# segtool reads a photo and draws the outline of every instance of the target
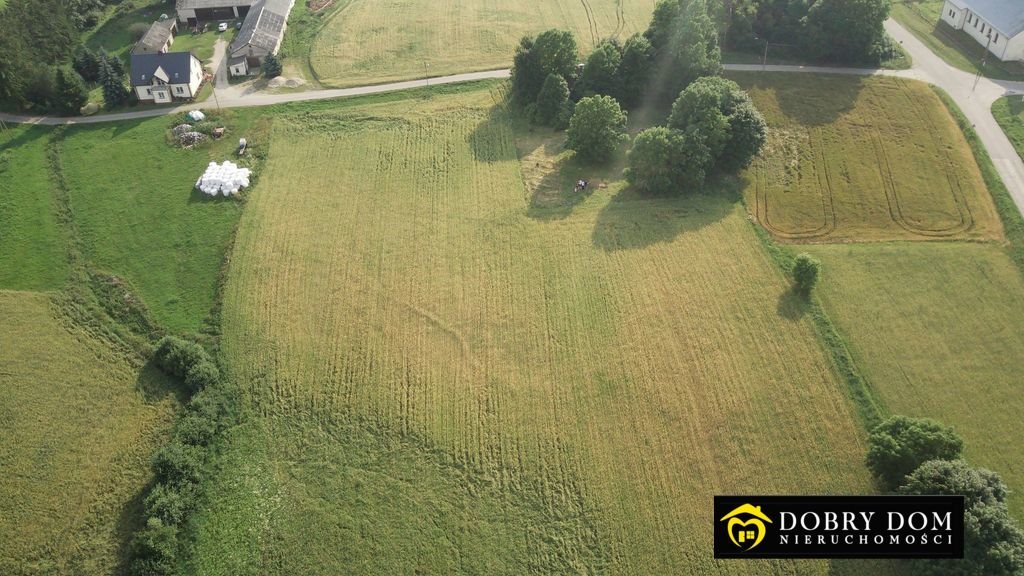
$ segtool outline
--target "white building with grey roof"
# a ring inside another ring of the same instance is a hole
[[[1024,0],[945,0],[941,19],[955,29],[964,31],[1001,61],[1024,61]]]
[[[231,75],[239,76],[257,73],[267,55],[277,53],[284,35],[289,14],[295,0],[256,0],[251,7],[238,33],[228,48],[228,65]]]

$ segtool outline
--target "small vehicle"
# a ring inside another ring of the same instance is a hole
[[[218,26],[217,30],[219,31],[217,32],[225,32],[228,28],[228,23],[226,22],[221,22]]]
[[[235,24],[235,28],[239,30],[242,26],[242,21],[237,21]]]

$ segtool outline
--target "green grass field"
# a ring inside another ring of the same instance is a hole
[[[954,426],[964,437],[970,462],[998,471],[1011,488],[1010,507],[1017,517],[1024,515],[1024,446],[1014,440],[1022,435],[1020,414],[1024,406],[1019,390],[1019,375],[1024,366],[1024,279],[1002,247],[990,244],[900,244],[809,247],[824,263],[822,294],[827,309],[833,315],[876,394],[892,413],[932,417]]]
[[[996,101],[992,107],[993,115],[1023,160],[1024,158],[1024,99],[1017,97],[1005,97]]]
[[[60,289],[67,278],[68,268],[64,234],[57,222],[55,200],[48,174],[46,151],[48,129],[17,126],[0,132],[0,289],[44,291]]]
[[[588,0],[531,0],[512,3],[499,0],[451,0],[421,4],[400,0],[352,0],[349,4],[332,15],[313,43],[310,55],[312,69],[322,84],[339,87],[379,83],[506,67],[510,66],[514,49],[523,35],[538,33],[551,27],[572,30],[584,54],[602,38],[617,36],[621,39],[646,29],[655,5],[651,1]]]
[[[1024,80],[1024,64],[1013,62],[1001,62],[990,53],[983,69],[981,63],[985,48],[965,32],[954,29],[940,20],[944,0],[894,0],[892,3],[891,16],[906,28],[934,52],[951,65],[971,73],[983,72],[985,76],[998,79]]]
[[[149,478],[149,456],[167,432],[175,400],[161,391],[166,386],[162,378],[150,369],[142,372],[103,342],[68,324],[47,294],[0,291],[0,389],[0,434],[6,440],[0,444],[0,540],[0,573],[10,576],[50,574],[114,575],[124,554],[124,545],[140,519],[138,496]]]
[[[375,101],[312,104],[275,119],[271,158],[242,219],[225,297],[223,350],[232,376],[244,385],[252,421],[229,441],[210,491],[210,510],[196,518],[195,570],[204,574],[555,573],[828,573],[825,562],[717,564],[710,560],[709,496],[729,492],[862,492],[871,490],[863,464],[863,432],[806,319],[798,316],[785,280],[768,259],[737,200],[705,196],[652,200],[633,197],[617,178],[571,206],[535,206],[518,157],[537,139],[523,137],[496,104],[504,97],[495,84],[444,97],[413,93]]]
[[[241,211],[241,204],[235,200],[209,199],[192,188],[208,163],[228,159],[238,136],[251,135],[254,129],[246,120],[215,146],[192,151],[173,148],[164,140],[169,118],[154,119],[70,129],[62,146],[63,165],[71,193],[71,207],[87,256],[94,267],[125,279],[137,292],[158,323],[172,331],[197,332],[214,306],[223,258]]]
[[[941,102],[926,84],[891,78],[802,77],[735,74],[736,78],[750,94],[770,125],[768,144],[747,174],[746,202],[761,224],[780,239],[804,242],[870,241],[906,239],[999,239],[1003,230],[965,138]]]

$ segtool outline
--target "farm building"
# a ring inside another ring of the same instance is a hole
[[[177,17],[180,22],[185,23],[190,27],[194,27],[203,22],[229,20],[246,17],[255,0],[176,0]]]
[[[132,54],[130,61],[130,76],[131,84],[140,101],[150,101],[158,103],[166,103],[176,100],[192,99],[196,96],[203,79],[203,70],[201,62],[189,52],[169,52],[149,54]]]
[[[132,50],[132,54],[144,54],[163,53],[168,51],[174,39],[174,36],[177,32],[177,21],[171,17],[160,21],[154,22],[142,38],[136,44]]]
[[[1001,61],[1024,61],[1024,4],[1019,0],[945,0],[941,19],[957,30],[962,30],[973,38]]]
[[[284,34],[289,13],[295,0],[257,0],[252,6],[238,34],[229,47],[228,56],[228,65],[231,75],[238,76],[256,73],[268,54],[276,54]]]

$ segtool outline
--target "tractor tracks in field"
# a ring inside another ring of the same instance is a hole
[[[580,0],[587,18],[592,44],[596,46],[599,36],[599,32],[596,21],[596,18],[592,8],[587,0]]]

